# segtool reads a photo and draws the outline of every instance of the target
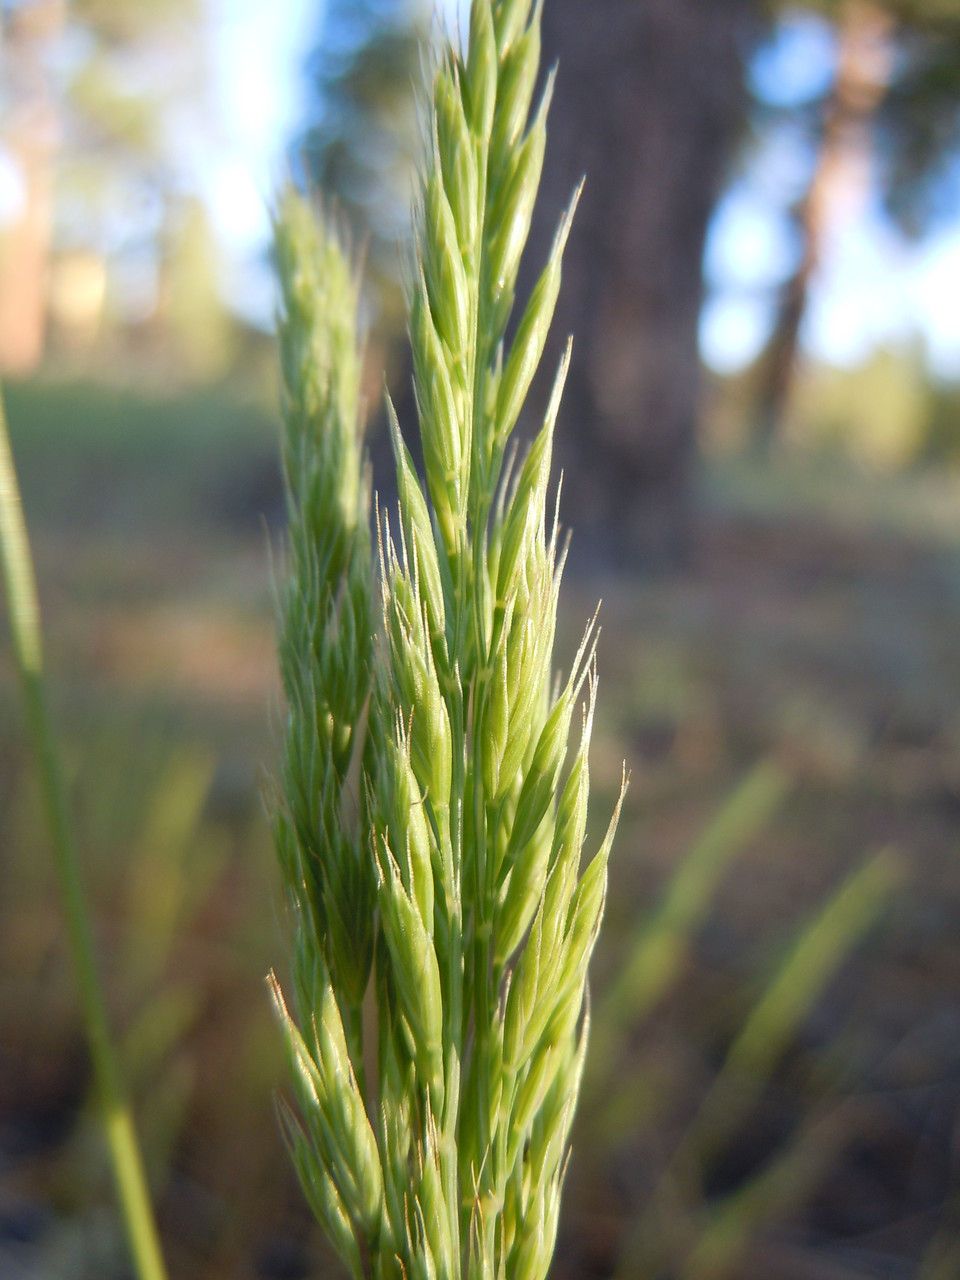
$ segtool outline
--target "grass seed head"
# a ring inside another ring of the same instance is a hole
[[[371,554],[369,498],[359,426],[358,284],[336,236],[300,196],[285,196],[277,217],[285,471],[290,519],[290,572],[281,596],[280,659],[289,710],[276,830],[279,860],[295,912],[292,1014],[275,987],[299,1111],[282,1113],[293,1157],[311,1206],[353,1275],[543,1278],[549,1265],[586,1040],[586,974],[603,908],[612,826],[600,850],[581,871],[589,787],[588,755],[595,690],[592,622],[566,682],[552,668],[562,556],[550,487],[552,442],[569,350],[560,367],[544,420],[511,480],[511,440],[542,356],[560,285],[561,261],[575,202],[564,216],[546,264],[506,342],[543,161],[552,79],[533,107],[539,75],[540,4],[525,0],[473,0],[466,54],[448,45],[434,65],[409,294],[409,325],[424,481],[417,474],[392,404],[388,408],[400,510],[376,516],[377,556]],[[580,744],[570,750],[570,724],[587,686]]]

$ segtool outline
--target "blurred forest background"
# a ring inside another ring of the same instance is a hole
[[[588,178],[570,247],[555,342],[577,335],[560,431],[566,520],[576,529],[565,610],[566,652],[598,595],[604,595],[597,812],[616,788],[624,756],[633,776],[594,983],[594,1040],[554,1275],[648,1280],[956,1280],[960,1272],[960,10],[958,0],[545,0],[545,58],[560,65],[531,274],[573,185]],[[409,428],[414,413],[398,316],[412,167],[419,143],[414,87],[438,6],[404,0],[3,0],[0,57],[0,366],[41,580],[54,699],[111,997],[174,1274],[208,1280],[334,1275],[287,1165],[272,1104],[283,1073],[262,976],[280,958],[283,915],[262,802],[281,713],[273,652],[271,562],[282,538],[268,208],[288,173],[338,210],[366,264],[372,457],[381,487],[387,453],[377,409],[385,375]],[[17,1280],[127,1275],[89,1093],[90,1077],[31,762],[24,753],[11,657],[0,652],[0,1274]]]

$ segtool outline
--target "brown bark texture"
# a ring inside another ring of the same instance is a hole
[[[703,294],[702,258],[707,225],[742,124],[745,106],[744,61],[759,26],[755,0],[550,0],[544,7],[543,32],[545,62],[560,61],[552,112],[541,209],[557,212],[583,173],[587,181],[565,261],[564,286],[553,340],[558,351],[568,332],[575,333],[574,359],[564,403],[560,450],[565,469],[565,513],[576,526],[579,556],[626,566],[680,559],[690,538],[692,472],[700,406],[698,326]],[[535,231],[534,259],[542,258],[553,229],[544,214]]]

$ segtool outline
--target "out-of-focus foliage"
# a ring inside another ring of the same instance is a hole
[[[802,183],[788,178],[780,209],[793,243],[779,283],[765,347],[757,362],[755,398],[749,412],[755,447],[764,452],[781,439],[790,416],[810,298],[840,225],[880,207],[903,234],[918,236],[934,229],[939,219],[957,207],[960,188],[960,5],[954,0],[926,3],[921,0],[808,0],[803,4],[770,4],[769,11],[786,22],[814,12],[829,23],[831,49],[821,77],[807,75],[808,85],[779,97],[779,90],[758,77],[752,118],[761,158],[777,143],[789,145],[807,174]],[[886,467],[911,461],[917,452],[918,414],[900,398],[883,402],[878,421],[865,437],[852,422],[851,448]],[[757,170],[754,179],[762,189],[764,181],[757,155],[747,149],[743,161]],[[906,389],[905,379],[896,379],[897,391]]]
[[[810,363],[799,371],[782,424],[781,440],[796,457],[846,459],[862,469],[866,477],[892,476],[907,470],[954,468],[960,463],[960,382],[932,375],[922,345],[881,346],[853,366],[832,365],[822,361]],[[704,428],[704,443],[708,453],[734,455],[748,447],[747,430],[759,371],[756,364],[739,375],[715,380]]]
[[[63,158],[71,168],[82,161],[101,170],[106,178],[112,168],[162,164],[163,114],[184,84],[183,75],[196,65],[195,52],[184,58],[185,36],[199,21],[199,0],[160,0],[147,6],[135,0],[80,0],[68,9],[68,34],[80,54],[66,60],[62,119],[65,147]]]
[[[926,467],[956,467],[960,459],[960,388],[956,383],[932,378],[926,367],[922,348],[879,348],[865,360],[850,369],[821,364],[808,369],[798,382],[785,427],[785,439],[790,445],[807,451],[846,456],[872,473],[893,474],[903,470]]]
[[[803,6],[816,10],[834,22],[855,6],[886,12],[893,21],[892,37],[896,51],[894,70],[878,113],[879,145],[882,153],[884,194],[888,209],[904,229],[919,235],[933,219],[955,208],[960,189],[955,167],[960,149],[960,4],[955,0],[804,0]]]
[[[115,364],[119,357],[153,373],[214,377],[223,370],[230,355],[231,320],[220,293],[219,256],[208,214],[183,154],[186,134],[209,132],[214,119],[209,91],[208,45],[193,37],[203,18],[202,0],[162,0],[155,4],[83,0],[62,8],[60,22],[48,39],[49,78],[57,125],[57,145],[47,160],[55,193],[34,287],[46,290],[47,331],[39,345],[49,360],[70,359],[88,369],[94,364]],[[46,215],[39,203],[34,218],[41,225]]]
[[[73,0],[71,7],[73,17],[96,33],[100,38],[112,44],[120,44],[148,37],[156,31],[157,25],[172,21],[196,20],[199,0],[151,0],[147,5],[141,0]]]
[[[219,247],[205,206],[196,199],[182,201],[176,218],[171,218],[165,251],[166,265],[166,290],[161,302],[183,373],[199,379],[213,379],[224,371],[231,353],[231,327],[219,289]]]
[[[113,143],[120,143],[141,154],[153,154],[157,140],[157,121],[153,105],[139,93],[121,84],[116,77],[106,56],[99,49],[78,69],[70,85],[70,104],[84,119],[98,145],[103,146]]]
[[[904,25],[901,40],[901,63],[881,110],[880,123],[887,159],[887,205],[904,228],[919,235],[931,222],[955,211],[960,193],[956,169],[960,147],[960,4],[945,4],[904,6],[916,11],[915,25]]]
[[[430,8],[419,0],[328,0],[317,46],[307,68],[314,92],[310,113],[314,120],[293,146],[294,169],[309,188],[316,189],[346,216],[357,243],[365,247],[370,268],[378,279],[396,280],[400,262],[400,246],[410,235],[409,207],[413,189],[414,164],[420,147],[415,86],[419,81],[421,52],[430,17]]]
[[[879,349],[857,368],[845,370],[820,366],[809,370],[798,383],[787,426],[788,437],[802,447],[846,453],[857,462],[875,470],[888,472],[911,466],[923,457],[931,407],[930,388],[921,362],[914,353]],[[953,428],[960,437],[960,423]]]

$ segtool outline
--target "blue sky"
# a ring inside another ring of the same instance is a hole
[[[304,115],[307,94],[303,65],[321,22],[323,0],[205,0],[220,142],[201,183],[229,265],[225,280],[230,302],[254,320],[268,319],[272,313],[272,285],[264,259],[270,235],[269,201],[286,176],[286,150],[289,139]]]
[[[269,234],[268,200],[285,173],[285,147],[303,113],[306,97],[303,64],[320,24],[323,0],[206,0],[219,124],[217,149],[201,183],[229,260],[227,283],[231,302],[253,318],[269,316],[271,293],[263,256]],[[867,192],[863,205],[838,227],[813,294],[804,339],[810,353],[837,363],[856,363],[876,345],[921,338],[937,371],[960,378],[960,329],[956,317],[956,299],[960,291],[960,216],[923,242],[909,245],[891,229]],[[706,361],[723,372],[741,368],[762,345],[770,312],[770,283],[785,273],[792,252],[779,210],[781,192],[802,181],[803,160],[783,144],[732,184],[719,206],[709,236],[706,265],[711,287],[701,324],[701,344]],[[790,25],[752,67],[755,86],[766,97],[790,103],[817,91],[830,73],[831,45],[824,25],[805,17]]]
[[[907,242],[884,217],[869,170],[862,175],[863,189],[835,225],[812,296],[804,335],[806,347],[815,355],[842,365],[860,362],[875,346],[921,339],[933,368],[945,376],[960,377],[960,327],[957,322],[955,299],[960,288],[960,213],[920,242]],[[781,210],[805,189],[811,159],[800,139],[773,137],[728,189],[717,210],[710,230],[705,263],[711,290],[701,321],[701,343],[708,362],[723,370],[735,370],[755,355],[764,340],[770,316],[770,284],[789,272],[793,250]],[[811,15],[798,14],[781,25],[779,35],[757,55],[749,72],[754,90],[766,103],[787,108],[815,98],[831,83],[833,47],[829,25]]]

